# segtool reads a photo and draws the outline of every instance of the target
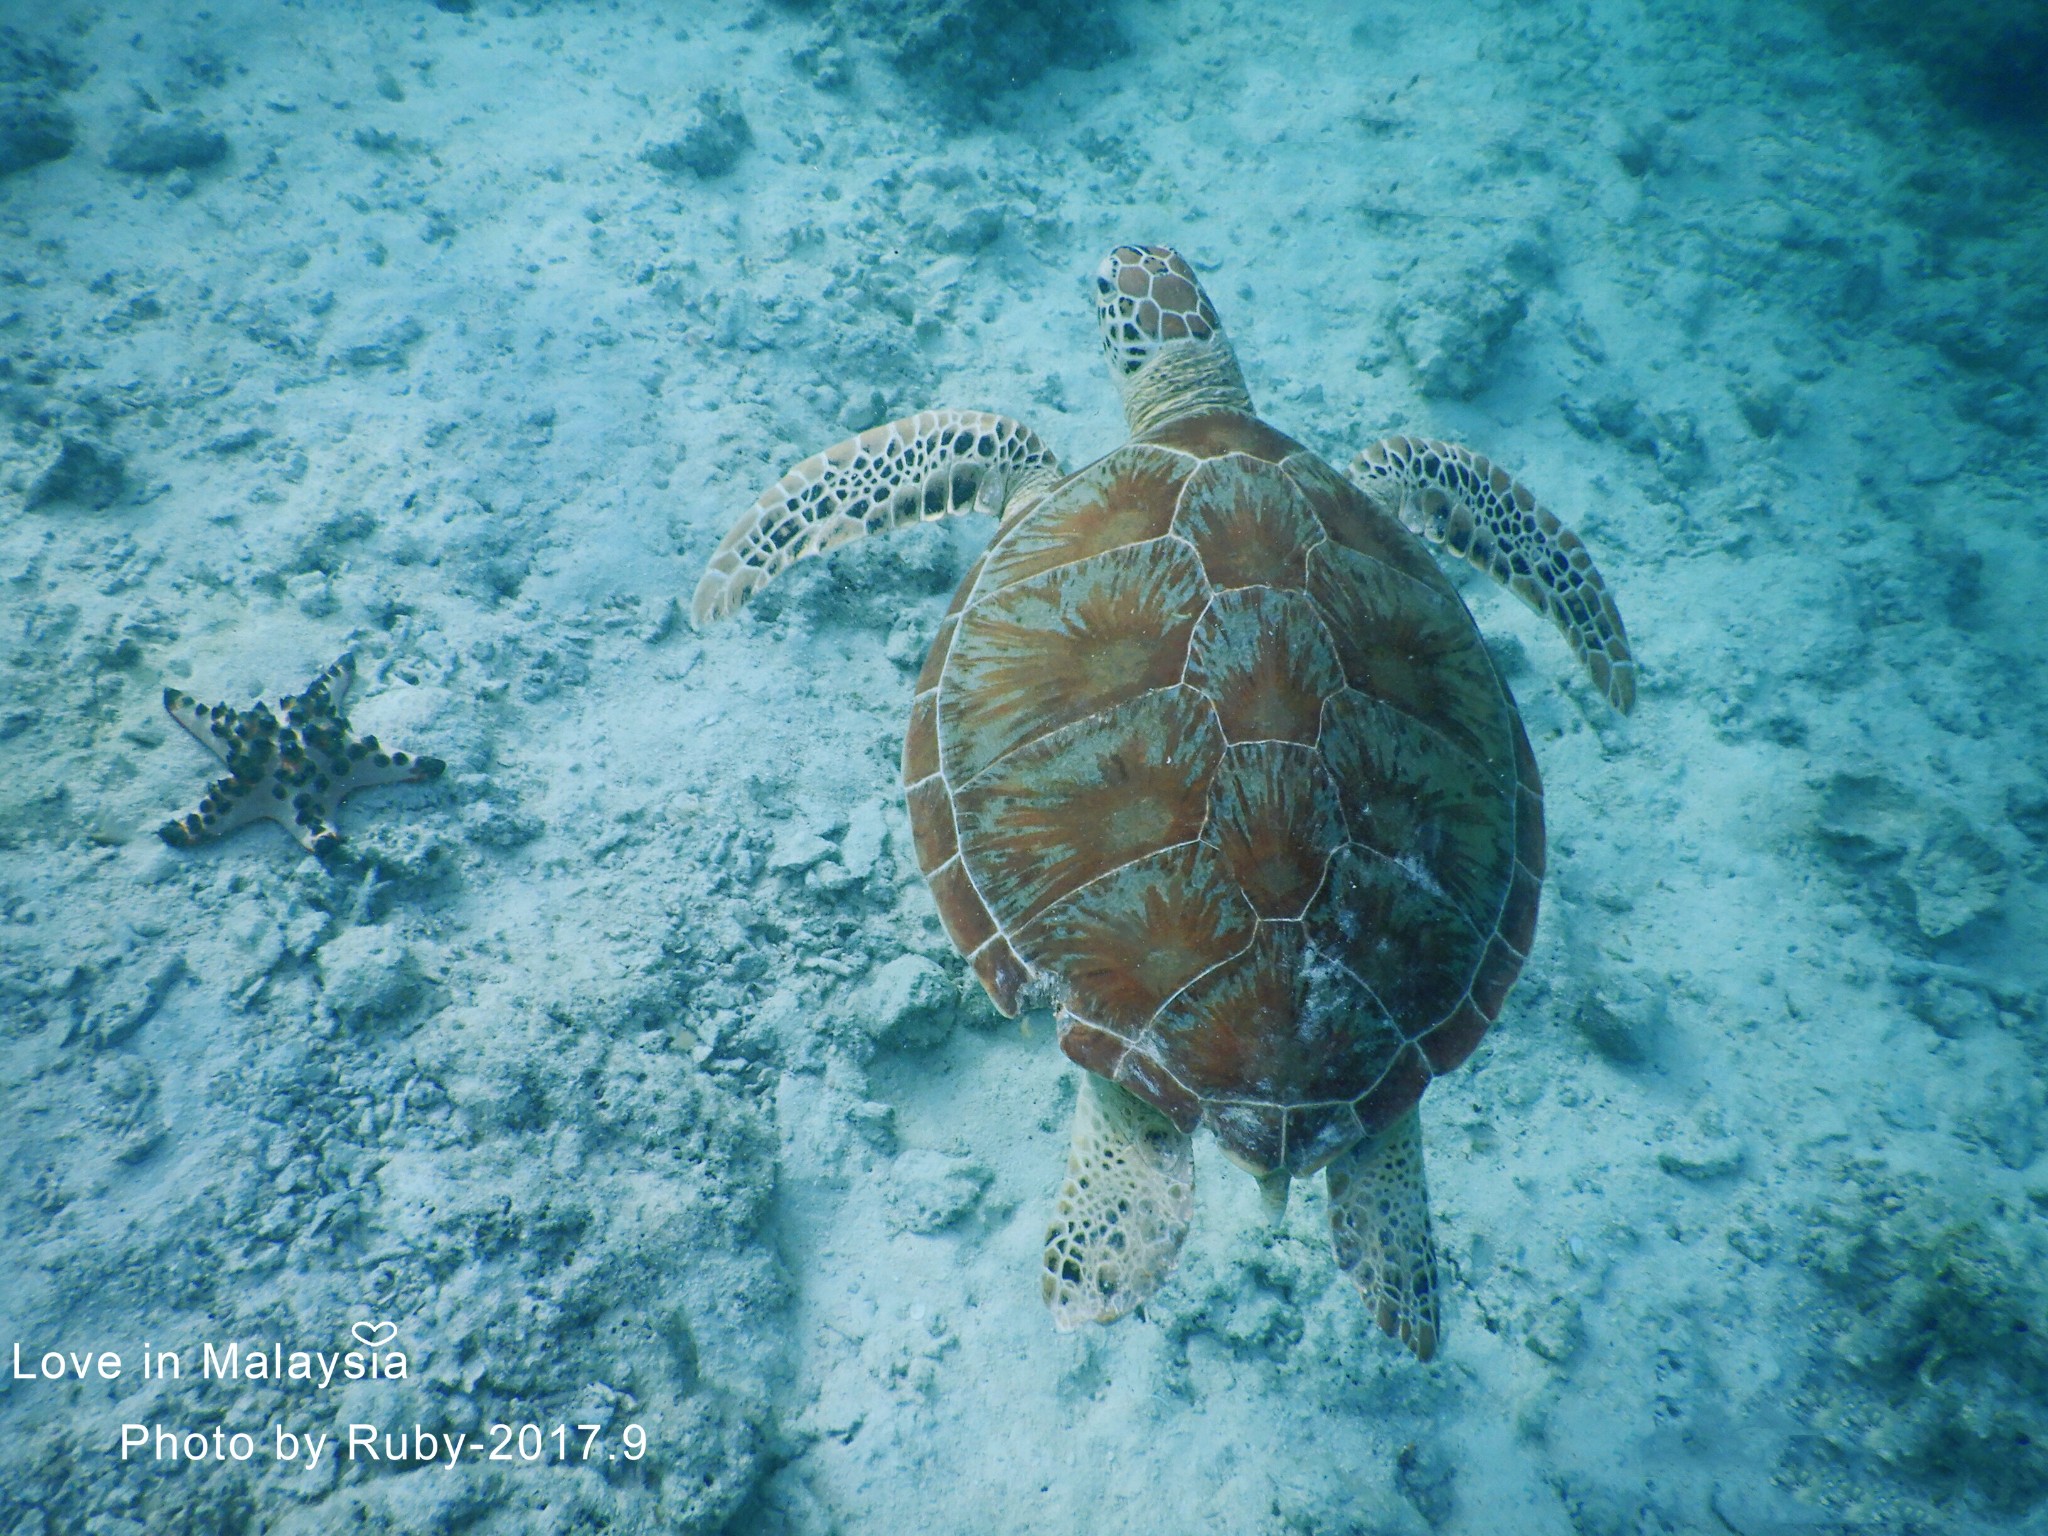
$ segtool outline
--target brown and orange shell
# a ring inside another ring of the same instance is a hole
[[[1006,1015],[1027,995],[1053,999],[1067,1055],[1154,1104],[1185,1131],[1206,1123],[1234,1158],[1255,1169],[1306,1173],[1412,1108],[1432,1077],[1465,1060],[1497,1014],[1532,942],[1544,856],[1540,782],[1516,708],[1462,602],[1419,540],[1311,453],[1255,419],[1224,411],[1171,423],[1079,471],[1000,533],[956,594],[919,679],[903,763],[916,852],[951,937]]]

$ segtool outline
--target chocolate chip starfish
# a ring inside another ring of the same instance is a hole
[[[280,699],[281,718],[260,702],[245,712],[220,704],[203,708],[192,696],[167,687],[162,698],[167,713],[226,765],[230,774],[212,784],[196,809],[159,827],[159,835],[172,846],[188,847],[258,819],[274,820],[289,829],[302,846],[320,858],[335,852],[343,839],[329,822],[342,800],[359,789],[383,784],[429,780],[442,774],[446,765],[438,758],[385,750],[374,735],[356,737],[341,707],[355,676],[354,656],[345,653],[300,694]]]

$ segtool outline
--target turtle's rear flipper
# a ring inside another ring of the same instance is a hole
[[[1041,493],[1059,478],[1058,460],[1031,429],[1011,419],[979,411],[931,410],[872,428],[800,463],[769,487],[735,524],[713,554],[693,596],[692,619],[697,626],[729,615],[794,560],[822,553],[859,537],[906,523],[983,509],[1000,517],[1021,507],[1025,492]]]
[[[1413,1109],[1377,1138],[1360,1142],[1329,1164],[1326,1173],[1336,1257],[1375,1309],[1377,1323],[1388,1334],[1398,1338],[1422,1361],[1430,1360],[1442,1335],[1437,1289],[1437,1265],[1428,1212],[1419,1113]]]
[[[1627,714],[1634,700],[1636,669],[1622,620],[1591,557],[1575,533],[1538,504],[1532,493],[1507,473],[1470,449],[1437,441],[1396,436],[1372,444],[1356,456],[1348,470],[1353,483],[1414,532],[1450,548],[1556,624],[1596,685],[1617,710]]]
[[[1079,1094],[1068,1168],[1046,1241],[1042,1293],[1060,1332],[1072,1331],[1089,1322],[1111,1323],[1147,1300],[1170,1273],[1190,1224],[1193,1192],[1192,1141],[1161,1113],[1112,1083],[1087,1072]]]

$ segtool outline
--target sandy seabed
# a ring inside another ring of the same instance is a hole
[[[103,6],[55,0],[0,41],[0,1350],[0,1528],[14,1535],[353,1531],[1524,1533],[2039,1532],[2048,1520],[2048,1085],[2044,1085],[2044,381],[2048,381],[2048,209],[2040,134],[1877,25],[1844,35],[1803,4],[874,3]],[[1457,577],[1520,701],[1547,787],[1551,869],[1535,956],[1492,1037],[1424,1106],[1450,1341],[1427,1369],[1384,1340],[1331,1260],[1318,1189],[1268,1226],[1251,1182],[1200,1146],[1197,1225],[1178,1273],[1140,1319],[1062,1338],[1040,1307],[1036,1266],[1076,1085],[1044,1018],[1003,1022],[951,952],[910,854],[895,770],[914,669],[987,525],[924,527],[795,568],[734,621],[697,635],[683,614],[703,559],[764,482],[848,432],[926,405],[987,407],[1026,420],[1077,466],[1122,436],[1085,285],[1104,249],[1126,239],[1173,242],[1203,271],[1267,416],[1336,462],[1389,431],[1455,437],[1515,468],[1588,540],[1618,597],[1644,669],[1635,715],[1609,714],[1548,628],[1478,578]],[[367,791],[342,810],[343,852],[320,863],[268,823],[183,851],[153,833],[196,802],[214,766],[159,706],[164,686],[239,706],[297,691],[345,649],[356,656],[355,727],[449,764],[436,783]]]

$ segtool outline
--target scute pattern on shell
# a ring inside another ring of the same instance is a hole
[[[1217,412],[1176,420],[1071,476],[1000,534],[963,583],[921,675],[904,761],[916,847],[950,934],[1006,1013],[1035,996],[1055,1001],[1067,1054],[1155,1105],[1185,1131],[1204,1123],[1249,1167],[1305,1173],[1405,1114],[1433,1076],[1463,1061],[1498,1011],[1532,937],[1543,854],[1540,786],[1516,710],[1464,607],[1415,534],[1298,444],[1249,416]]]

